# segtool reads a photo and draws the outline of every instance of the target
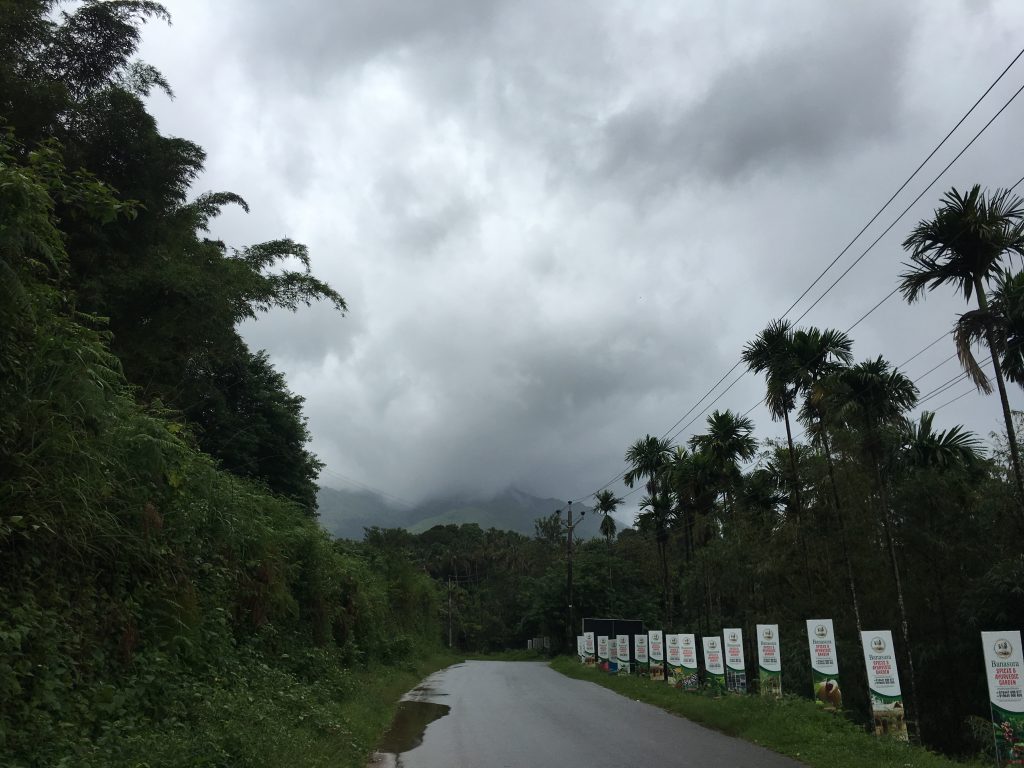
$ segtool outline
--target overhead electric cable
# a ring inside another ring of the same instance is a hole
[[[946,135],[846,246],[833,259],[789,307],[780,319],[784,319],[843,256],[890,205],[973,112],[1020,58],[1024,55],[1023,47]],[[1024,89],[1023,84],[954,158],[943,169],[917,197],[803,313],[797,319],[794,324],[800,322],[866,255],[906,214],[977,140],[1008,107]],[[668,434],[689,415],[741,364],[742,360],[735,364],[682,416],[663,435]],[[873,307],[850,328],[855,327],[896,293],[896,288]],[[739,381],[747,371],[745,371],[709,404],[708,409]],[[627,470],[620,473],[599,488],[594,493],[606,488],[626,474]],[[673,439],[707,411],[701,413],[673,435]],[[588,494],[577,500],[589,498]],[[1024,176],[1015,186],[1024,181]]]
[[[999,110],[954,157],[929,184],[900,214],[839,276],[797,319],[795,323],[799,322],[826,296],[843,280],[846,276],[874,247],[884,236],[888,234],[953,165],[976,141],[1020,94],[1024,89],[1022,84]],[[887,299],[896,293],[895,289],[874,308],[867,313],[870,314]]]
[[[1024,53],[1023,47],[1005,68],[987,88],[970,108],[910,175],[862,228],[800,295],[783,314],[781,318],[785,318],[855,243],[917,175],[928,162],[975,110],[981,102],[1003,78]]]

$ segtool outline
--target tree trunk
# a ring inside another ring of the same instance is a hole
[[[788,414],[790,410],[786,409],[784,412],[784,420],[786,431],[789,451],[792,476],[794,504],[799,518],[802,510],[802,505],[800,495],[800,486],[796,460],[795,448],[792,436],[791,425]]]
[[[920,731],[918,720],[919,712],[916,688],[916,678],[910,641],[909,627],[900,571],[891,526],[888,488],[882,475],[880,459],[876,453],[874,459],[875,471],[881,510],[881,516],[883,531],[892,569],[901,624],[901,632],[906,652],[907,664],[910,687],[909,698],[910,712],[907,718],[908,725],[913,722],[913,734],[919,742]]]
[[[834,464],[831,454],[831,450],[827,431],[822,425],[822,438],[833,497],[833,501],[840,534],[842,550],[847,572],[848,584],[850,591],[856,626],[858,633],[862,632],[862,626],[854,574],[849,551],[844,518],[835,477]]]
[[[1017,509],[1019,522],[1024,523],[1024,477],[1022,473],[1018,447],[999,356],[999,348],[995,341],[994,327],[987,313],[989,304],[980,277],[976,277],[974,281],[979,307],[983,313],[987,341],[992,357],[992,363],[1003,412],[1017,493]]]

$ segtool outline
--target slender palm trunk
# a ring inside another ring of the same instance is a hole
[[[919,739],[919,712],[916,685],[916,677],[911,646],[908,621],[900,571],[891,525],[888,488],[881,470],[881,462],[876,452],[874,460],[876,479],[881,509],[881,520],[895,585],[901,625],[901,633],[906,652],[908,674],[910,683],[910,714],[907,718],[908,723],[914,723],[914,736]]]
[[[800,495],[800,486],[796,460],[796,456],[789,417],[789,409],[784,409],[784,419],[787,437],[792,475],[794,504],[797,511],[798,516],[801,514],[802,506]]]
[[[851,557],[849,551],[844,518],[836,481],[834,465],[827,430],[822,425],[822,441],[825,454],[833,498],[833,502],[840,534],[842,550],[847,572],[847,578],[850,591],[856,626],[858,633],[862,631],[862,626],[855,580]]]
[[[996,343],[993,325],[987,314],[988,308],[988,301],[980,277],[976,277],[974,282],[979,306],[985,318],[986,339],[992,356],[992,363],[1003,412],[1012,465],[1017,491],[1017,509],[1019,521],[1024,523],[1024,477],[1022,473],[1018,447],[999,356],[999,348]]]

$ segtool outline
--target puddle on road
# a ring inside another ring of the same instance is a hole
[[[420,745],[427,726],[432,722],[448,714],[450,710],[450,706],[422,700],[409,699],[401,702],[391,725],[379,744],[371,766],[397,765],[396,757]]]

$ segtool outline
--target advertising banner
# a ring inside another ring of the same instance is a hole
[[[581,664],[585,663],[586,654],[585,653],[585,643],[583,635],[577,635],[577,649],[578,659]]]
[[[758,644],[758,659],[760,690],[761,694],[776,697],[781,697],[781,661],[778,637],[778,624],[757,624],[756,629]]]
[[[663,634],[662,630],[650,630],[648,633],[648,649],[650,664],[650,675],[652,680],[660,681],[665,680],[665,676]]]
[[[671,685],[677,687],[681,687],[682,683],[683,672],[681,664],[681,659],[680,636],[677,634],[668,634],[665,636],[666,658],[666,681]]]
[[[1021,635],[1020,631],[981,632],[998,764],[1003,765],[1024,764],[1024,658],[1022,654]]]
[[[699,690],[699,672],[695,638],[695,634],[679,634],[680,664],[682,668],[682,687],[686,690]]]
[[[609,663],[610,661],[608,636],[599,636],[597,639],[597,656],[599,669],[606,672],[609,671]]]
[[[832,711],[842,709],[842,694],[838,676],[839,672],[836,648],[834,638],[833,623],[831,619],[812,619],[806,621],[812,676],[813,691],[816,703]]]
[[[588,666],[595,666],[595,660],[596,651],[595,642],[595,632],[589,631],[584,633],[584,649],[586,656],[584,663]]]
[[[618,674],[630,674],[630,648],[629,635],[617,635],[617,648]]]
[[[650,666],[648,652],[648,638],[647,634],[634,635],[634,649],[636,664],[635,674],[646,676],[649,674]]]
[[[888,735],[902,741],[909,741],[903,702],[891,631],[887,630],[861,631],[862,646],[865,662],[875,732],[877,736]]]
[[[728,691],[739,693],[747,693],[747,688],[742,630],[738,628],[724,628],[723,633],[724,649],[726,672],[726,686]]]
[[[721,637],[705,637],[702,639],[706,674],[706,685],[713,693],[720,694],[725,692],[725,668],[722,650]]]

